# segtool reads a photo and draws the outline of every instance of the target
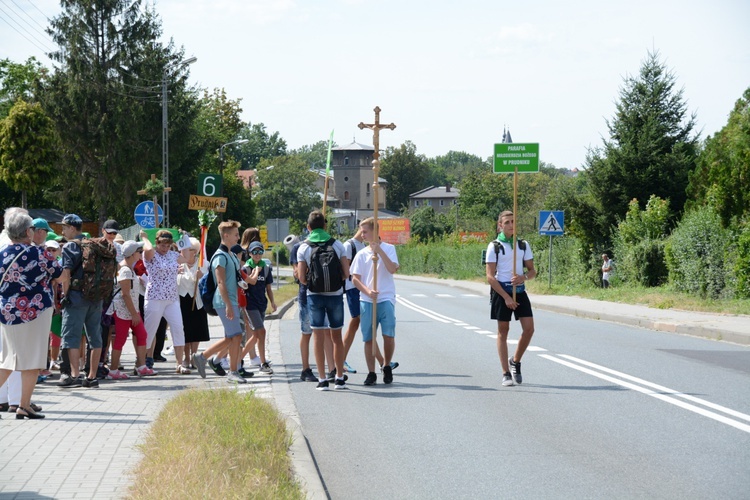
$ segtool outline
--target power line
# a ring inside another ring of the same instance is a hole
[[[14,26],[6,19],[4,17],[0,16],[0,18],[14,30],[33,45],[37,47],[42,53],[47,53],[48,49],[45,49],[41,47],[33,40],[29,38],[20,31]]]
[[[40,10],[38,6],[31,0],[26,0],[41,14],[42,14],[47,21],[50,21],[50,17]]]
[[[11,20],[20,28],[35,40],[45,46],[47,51],[52,51],[53,49],[49,48],[44,40],[41,40],[23,26],[13,17],[18,15],[13,12],[9,13],[2,7],[0,7],[0,11]],[[1,0],[3,4],[7,6],[4,1],[5,0]],[[24,21],[28,25],[33,29],[34,29],[31,25]],[[18,32],[19,29],[13,28]],[[24,36],[27,40],[29,39]]]
[[[11,0],[14,5],[30,19],[38,26],[43,30],[47,30],[45,26],[40,25],[37,21],[26,12],[26,10],[21,7],[15,0]]]

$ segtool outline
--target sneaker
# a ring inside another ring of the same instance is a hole
[[[122,372],[118,370],[110,370],[108,374],[107,375],[106,379],[111,380],[124,380],[129,379],[129,376],[125,373]]]
[[[146,366],[141,366],[143,367],[135,369],[135,374],[142,377],[145,376],[154,376],[158,374],[156,371]]]
[[[260,367],[262,365],[261,360],[259,356],[254,356],[250,361],[251,365],[254,366],[258,366]]]
[[[399,363],[397,362],[393,362],[393,361],[389,363],[391,370],[395,370],[399,365]],[[384,368],[381,364],[380,368],[380,372],[383,373],[384,373]]]
[[[154,364],[154,358],[150,357],[146,357],[146,366],[149,368],[153,368]]]
[[[311,368],[302,371],[300,377],[301,381],[313,382],[317,382],[318,380],[316,376],[314,374]]]
[[[183,375],[187,375],[191,374],[191,370],[186,367],[181,365],[177,365],[176,368],[175,373],[178,374]]]
[[[334,369],[330,371],[327,378],[328,381],[334,381],[336,377],[336,369]],[[343,377],[344,381],[347,381],[348,379],[348,375],[345,373]]]
[[[60,365],[56,362],[52,362],[50,366],[50,370],[56,371],[60,371]]]
[[[353,368],[345,361],[344,363],[344,367],[345,371],[351,373],[356,374],[357,372],[357,370]]]
[[[254,373],[250,371],[246,371],[244,368],[240,368],[237,372],[244,378],[250,378],[254,376]]]
[[[273,374],[273,370],[270,367],[268,363],[263,363],[260,368],[259,373],[267,374],[269,375]]]
[[[522,384],[521,362],[514,362],[512,357],[509,358],[509,363],[513,380],[517,384]]]
[[[227,372],[221,363],[216,363],[215,358],[216,357],[212,357],[208,359],[208,363],[209,367],[213,370],[216,375],[221,376],[226,376]],[[199,372],[200,374],[200,367]],[[205,376],[202,377],[205,378]],[[205,372],[205,367],[204,370]]]
[[[98,388],[99,386],[99,380],[95,378],[94,379],[84,378],[81,383],[82,387],[87,388]]]
[[[174,355],[174,347],[170,345],[171,346],[166,347],[163,352],[164,355]]]
[[[371,386],[376,384],[377,380],[377,376],[375,372],[369,372],[364,382],[365,387],[366,386]]]
[[[82,384],[82,379],[68,375],[63,373],[60,380],[57,385],[60,387],[65,388],[80,387]]]
[[[226,372],[232,371],[229,364],[229,360],[226,356],[225,358],[222,358],[218,363],[215,358],[213,363],[219,366]]]
[[[510,373],[511,372],[506,372],[503,376],[502,382],[502,386],[508,387],[509,386],[513,386],[514,384],[513,379]]]
[[[383,369],[383,382],[384,384],[388,384],[392,383],[393,380],[392,369],[390,365],[388,366],[384,366]]]
[[[103,380],[107,379],[108,374],[110,370],[105,366],[104,365],[100,365],[97,370],[96,378],[99,380]]]
[[[207,361],[205,357],[202,353],[196,353],[192,355],[192,360],[201,378],[206,378],[206,372],[205,367]]]
[[[246,379],[241,376],[237,371],[231,371],[227,376],[226,378],[228,383],[232,383],[245,384],[247,383]]]
[[[337,378],[334,383],[334,390],[338,390],[347,389],[349,388],[346,386],[345,380],[342,378]]]
[[[323,380],[325,381],[319,381],[317,385],[316,389],[322,391],[326,391],[330,390],[329,385],[329,381],[327,380]]]

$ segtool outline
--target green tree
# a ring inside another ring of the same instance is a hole
[[[434,208],[427,206],[415,210],[410,215],[411,235],[421,240],[425,241],[431,238],[439,237],[451,229],[445,217],[435,213]]]
[[[290,224],[295,223],[304,225],[310,212],[322,204],[315,187],[316,176],[299,157],[287,155],[268,159],[262,159],[258,167],[258,180],[260,189],[255,199],[262,219],[277,218],[290,218]]]
[[[398,148],[388,147],[381,161],[380,175],[388,182],[386,192],[386,208],[393,210],[401,210],[409,205],[409,195],[429,186],[426,184],[429,174],[429,164],[424,156],[417,154],[417,148],[411,141],[407,141]]]
[[[320,170],[324,169],[327,161],[328,140],[322,140],[313,144],[303,146],[290,152],[290,154],[300,157],[310,168]],[[331,147],[336,147],[336,143],[334,142]]]
[[[430,166],[430,174],[427,180],[428,185],[441,186],[448,184],[456,185],[462,181],[470,172],[480,172],[489,169],[487,161],[477,156],[461,151],[449,151],[447,154],[428,159]]]
[[[10,110],[10,114],[0,122],[0,176],[12,189],[22,192],[21,206],[27,208],[27,192],[36,192],[54,172],[54,163],[56,156],[56,141],[53,125],[38,103],[29,104],[19,99]]]
[[[708,202],[714,205],[721,218],[723,224],[727,226],[733,221],[738,222],[750,215],[750,88],[748,88],[738,100],[729,116],[728,123],[712,137],[708,137],[699,158],[698,167],[691,175],[688,192],[697,206]]]
[[[685,204],[689,173],[695,168],[697,153],[697,138],[693,133],[695,114],[689,115],[682,91],[675,88],[676,78],[658,58],[658,53],[649,53],[641,66],[639,75],[626,77],[617,103],[615,117],[607,123],[610,135],[601,148],[591,150],[587,160],[588,187],[599,204],[597,208],[606,221],[605,227],[614,228],[627,211],[629,202],[635,197],[643,205],[652,194],[670,201],[670,216],[673,222],[682,211]],[[597,234],[599,240],[608,241],[609,234]]]
[[[84,214],[102,219],[114,215],[125,220],[125,214],[131,214],[136,191],[142,187],[149,174],[161,171],[161,113],[159,84],[164,77],[168,84],[170,102],[184,90],[185,82],[180,77],[185,68],[175,68],[175,63],[181,60],[182,54],[155,42],[162,34],[159,20],[154,12],[143,8],[140,0],[62,0],[62,14],[51,20],[49,33],[60,48],[50,56],[60,64],[49,78],[42,82],[40,97],[46,112],[52,119],[61,142],[61,157],[58,185],[54,192],[55,198],[65,208],[79,210]],[[170,140],[177,135],[170,129]]]
[[[46,73],[46,69],[32,56],[23,64],[15,63],[8,59],[4,59],[0,60],[0,119],[4,118],[9,114],[10,110],[17,100],[22,99],[28,102],[33,102],[35,85]]]
[[[245,124],[237,135],[237,139],[246,139],[250,141],[238,147],[234,156],[241,159],[241,168],[244,170],[256,168],[261,159],[287,155],[287,145],[285,140],[281,138],[279,132],[268,133],[264,124],[260,123],[252,124],[249,122]]]

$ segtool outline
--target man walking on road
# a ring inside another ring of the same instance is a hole
[[[514,264],[513,237],[515,230],[515,218],[513,212],[505,211],[500,214],[498,221],[498,239],[489,244],[486,253],[486,278],[491,287],[491,319],[497,320],[498,326],[497,347],[503,372],[502,386],[509,386],[522,383],[521,366],[521,359],[529,344],[534,332],[534,325],[532,309],[524,284],[528,280],[534,278],[537,274],[533,264],[533,255],[529,243],[517,238],[516,259]],[[508,357],[507,337],[509,332],[510,320],[513,314],[521,322],[522,332],[514,356]],[[513,300],[513,288],[514,284],[516,288],[516,300]]]
[[[395,306],[396,296],[394,275],[400,267],[394,245],[379,241],[374,241],[375,223],[374,218],[368,218],[359,223],[363,238],[369,242],[369,246],[355,255],[352,266],[353,283],[360,292],[361,320],[360,324],[365,348],[365,355],[368,371],[364,385],[375,385],[377,378],[375,371],[375,357],[372,351],[373,333],[372,329],[373,303],[377,304],[377,316],[375,327],[380,324],[384,342],[383,383],[390,384],[393,380],[391,361],[395,350]],[[379,262],[377,269],[377,288],[374,290],[374,264],[373,259],[377,254]]]

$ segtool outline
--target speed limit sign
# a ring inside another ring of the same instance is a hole
[[[198,186],[197,193],[202,196],[215,197],[222,196],[223,192],[222,190],[223,178],[221,175],[209,173],[200,173],[198,177]]]

